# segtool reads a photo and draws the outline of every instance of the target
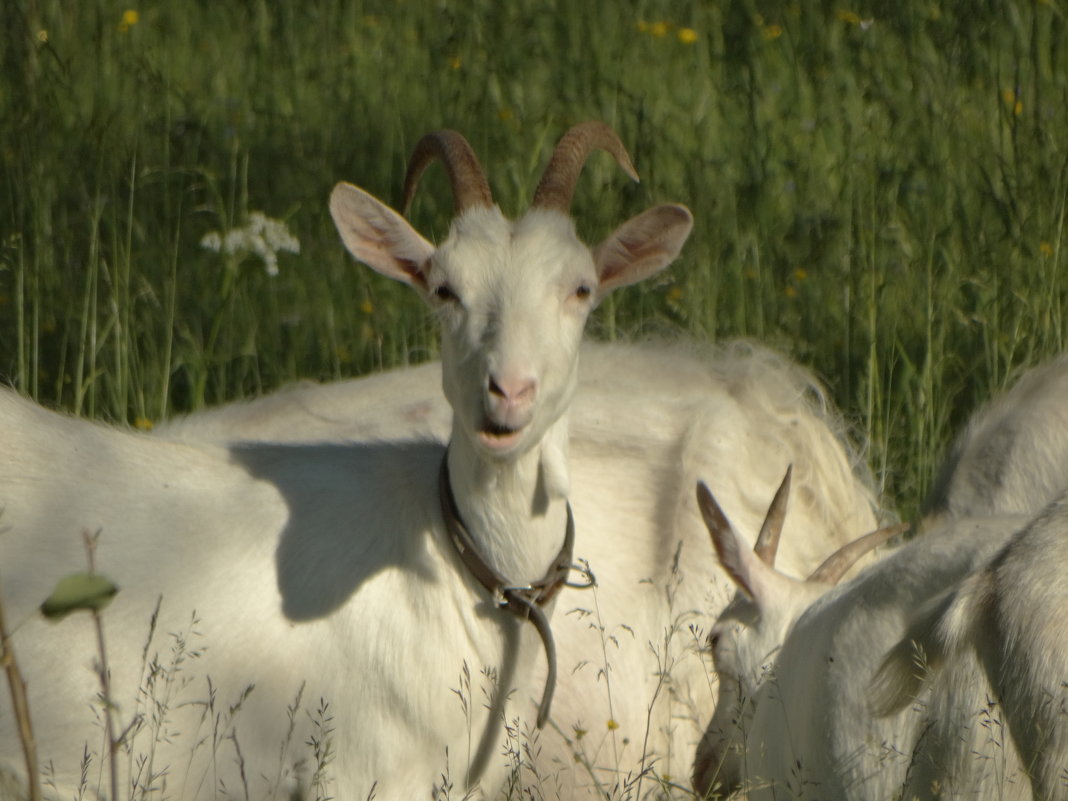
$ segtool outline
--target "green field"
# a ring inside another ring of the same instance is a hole
[[[1067,279],[1062,248],[1068,173],[1068,41],[1061,2],[776,3],[748,2],[321,1],[122,5],[98,0],[11,0],[0,12],[0,377],[44,403],[131,424],[266,391],[302,376],[330,380],[431,357],[437,352],[432,321],[413,294],[357,265],[344,253],[325,208],[331,185],[345,178],[395,203],[407,155],[420,134],[453,126],[468,137],[486,167],[497,201],[508,214],[525,208],[553,141],[573,122],[601,117],[620,131],[644,180],[632,186],[605,156],[592,159],[573,205],[580,230],[592,240],[654,201],[685,202],[698,222],[681,260],[658,282],[630,289],[604,304],[591,324],[594,337],[752,337],[785,350],[820,374],[853,423],[892,504],[912,515],[948,439],[974,408],[1026,366],[1064,348]],[[255,255],[221,254],[201,245],[205,235],[244,226],[254,211],[286,223],[301,251],[279,253],[276,276]],[[437,170],[413,209],[418,228],[439,238],[447,227],[452,201]]]

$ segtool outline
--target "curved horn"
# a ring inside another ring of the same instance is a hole
[[[532,207],[557,209],[565,214],[570,214],[571,201],[578,178],[589,155],[596,149],[602,149],[610,153],[625,172],[636,182],[639,178],[619,137],[607,124],[599,121],[589,121],[574,126],[560,139],[535,191]]]
[[[784,478],[770,504],[765,519],[758,536],[754,549],[755,554],[769,567],[773,567],[784,521],[792,474],[792,463],[787,469]]]
[[[911,526],[907,523],[885,527],[869,533],[841,547],[821,564],[806,581],[836,584],[849,569],[863,556],[896,535],[907,531]]]
[[[410,158],[404,181],[403,196],[403,212],[407,215],[421,175],[428,165],[436,159],[440,159],[446,168],[453,192],[456,215],[473,206],[493,206],[493,198],[484,172],[468,141],[458,132],[451,130],[438,130],[425,135],[418,142]]]

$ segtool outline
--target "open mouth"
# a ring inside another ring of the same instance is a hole
[[[479,437],[483,444],[494,450],[507,449],[516,443],[520,437],[523,427],[512,427],[498,423],[486,418],[478,432]]]

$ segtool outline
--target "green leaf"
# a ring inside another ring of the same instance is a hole
[[[82,610],[91,610],[100,611],[108,605],[118,590],[117,586],[108,579],[97,574],[77,573],[62,578],[57,584],[51,595],[41,604],[41,611],[47,618],[57,620],[62,618],[75,611]]]

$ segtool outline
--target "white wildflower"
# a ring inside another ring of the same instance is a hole
[[[298,239],[290,233],[284,221],[273,219],[258,211],[249,213],[247,224],[243,227],[230,229],[224,235],[218,232],[210,232],[203,237],[200,244],[204,248],[235,257],[238,261],[246,255],[252,255],[263,261],[267,274],[275,277],[278,273],[277,252],[284,251],[299,255],[300,247]]]
[[[222,241],[219,233],[214,231],[205,235],[200,242],[201,247],[216,252],[220,252]]]

